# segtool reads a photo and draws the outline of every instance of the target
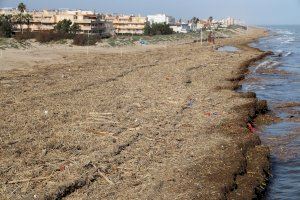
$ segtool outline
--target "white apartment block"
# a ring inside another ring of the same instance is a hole
[[[170,26],[171,29],[176,33],[187,33],[191,31],[191,29],[188,23],[181,23],[179,24],[178,24]]]
[[[231,17],[228,17],[228,18],[220,20],[220,23],[223,25],[221,26],[228,27],[232,25],[235,25],[235,19]]]
[[[147,19],[150,24],[157,23],[164,23],[172,25],[176,24],[175,23],[175,18],[171,16],[165,15],[167,14],[158,14],[154,15],[149,15],[148,14]]]
[[[110,16],[112,15],[109,15],[105,16],[105,20],[106,20],[113,23],[113,25],[116,34],[125,34],[140,35],[144,33],[144,28],[146,24],[147,19],[146,17],[138,16],[118,15]]]

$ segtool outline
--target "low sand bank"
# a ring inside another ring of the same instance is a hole
[[[217,45],[233,45],[241,50],[233,53],[219,52],[208,46],[195,43],[162,47],[155,47],[140,51],[110,52],[96,52],[87,54],[72,54],[72,62],[65,56],[66,62],[52,60],[27,70],[2,71],[0,78],[1,87],[0,108],[1,116],[7,116],[0,119],[1,148],[0,164],[1,194],[3,198],[28,199],[35,197],[40,199],[166,199],[252,199],[264,189],[269,166],[267,149],[261,146],[258,136],[250,132],[247,126],[257,114],[265,110],[264,102],[258,102],[253,94],[239,94],[232,90],[238,88],[238,81],[242,79],[250,63],[268,54],[244,45],[267,34],[264,30],[251,28],[248,32],[229,39],[219,40]]]

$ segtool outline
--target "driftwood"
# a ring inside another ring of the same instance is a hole
[[[53,176],[50,176],[46,177],[39,177],[35,178],[23,179],[19,180],[9,181],[8,184],[13,184],[26,182],[35,181],[39,181],[48,179],[52,177]]]
[[[103,173],[99,170],[98,171],[99,175],[103,177],[110,185],[114,185],[114,183]]]

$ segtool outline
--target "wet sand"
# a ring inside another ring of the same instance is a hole
[[[166,199],[251,199],[260,194],[264,189],[269,168],[268,149],[260,145],[259,137],[247,128],[255,116],[264,110],[255,97],[236,93],[233,89],[238,88],[238,81],[250,63],[265,56],[264,52],[248,47],[246,44],[266,35],[265,30],[253,28],[232,38],[217,41],[217,46],[228,45],[237,47],[240,51],[231,53],[218,51],[206,44],[202,46],[198,43],[151,47],[139,47],[140,49],[119,49],[112,51],[91,51],[86,56],[84,49],[78,52],[57,50],[56,53],[48,49],[54,57],[48,62],[40,62],[34,57],[36,63],[28,68],[19,61],[13,61],[6,57],[5,63],[13,63],[23,69],[1,71],[0,80],[0,114],[0,130],[1,140],[0,173],[1,181],[0,190],[1,198],[26,199]]]

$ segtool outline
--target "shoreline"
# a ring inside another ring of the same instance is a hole
[[[265,35],[264,31],[247,35],[220,41],[217,45],[230,45],[237,46],[241,52],[235,53],[219,53],[206,46],[200,48],[197,43],[173,47],[167,52],[160,50],[149,50],[150,58],[140,53],[125,53],[120,66],[112,63],[112,72],[96,67],[87,67],[95,62],[107,66],[96,55],[74,66],[57,66],[51,63],[51,68],[41,68],[30,71],[5,71],[1,77],[1,87],[8,84],[1,91],[1,110],[5,114],[16,112],[21,114],[8,120],[17,127],[12,128],[5,119],[1,121],[2,126],[0,130],[4,141],[4,156],[11,157],[27,164],[12,163],[6,159],[1,160],[1,178],[6,181],[7,193],[15,189],[7,183],[16,179],[10,169],[19,168],[25,171],[33,167],[22,152],[26,152],[30,158],[37,156],[46,149],[38,162],[55,163],[52,159],[58,152],[63,161],[59,161],[54,172],[51,167],[42,168],[35,177],[47,177],[52,170],[51,179],[56,185],[49,185],[47,180],[35,185],[29,182],[30,188],[25,192],[17,191],[16,194],[26,199],[38,191],[45,198],[84,198],[84,194],[88,192],[92,197],[113,198],[180,197],[184,198],[241,199],[250,199],[261,196],[265,188],[270,166],[268,148],[262,146],[258,135],[251,133],[247,127],[248,123],[252,123],[256,116],[266,111],[266,102],[258,101],[254,93],[238,93],[234,90],[239,88],[239,83],[244,77],[248,67],[254,62],[271,54],[246,45]],[[108,126],[103,122],[103,126],[79,125],[86,120],[102,120],[103,116],[94,116],[100,106],[105,107],[101,112],[112,113],[118,123]],[[36,132],[43,132],[45,136],[40,135],[40,139],[30,138]],[[107,62],[114,59],[114,55],[100,56]],[[53,108],[53,102],[61,101],[66,108],[59,106]],[[30,129],[20,132],[24,126],[23,121],[27,122]],[[26,119],[21,116],[31,116],[23,107],[33,113],[32,119]],[[21,144],[37,144],[31,150]],[[71,106],[81,110],[81,114],[71,110]],[[24,85],[25,92],[18,89],[20,83]],[[25,178],[29,175],[18,172],[17,175]],[[95,187],[102,187],[105,191],[95,191]],[[206,78],[203,74],[209,74],[211,70],[216,71]],[[12,167],[3,174],[2,168]],[[204,52],[201,58],[194,52]],[[101,100],[94,105],[95,96]],[[10,137],[4,136],[7,131],[11,133]],[[54,145],[63,141],[62,147]],[[67,174],[61,166],[70,170]],[[47,93],[39,92],[40,89],[47,90]],[[104,76],[96,79],[95,74]],[[139,76],[145,77],[142,83]],[[127,61],[129,66],[121,64]],[[30,111],[34,105],[36,111]],[[96,145],[90,150],[90,144]],[[69,156],[74,159],[67,162]],[[227,59],[222,66],[222,59]],[[132,165],[132,160],[139,164]],[[32,120],[37,124],[31,126]],[[110,100],[115,98],[116,104]],[[143,178],[150,175],[151,179]],[[22,151],[16,154],[16,149]],[[81,152],[78,157],[77,151]]]
[[[267,189],[270,175],[271,164],[270,161],[270,151],[268,147],[261,145],[261,141],[258,135],[253,135],[256,133],[252,132],[251,140],[245,142],[241,142],[237,139],[243,155],[244,156],[243,169],[236,174],[234,178],[234,182],[233,188],[230,189],[225,197],[227,199],[238,199],[242,198],[249,199],[255,199],[253,198],[261,199],[263,198]],[[248,119],[246,122],[244,120],[244,126],[248,126],[249,131],[254,125],[255,120],[259,117],[262,117],[269,112],[267,101],[263,100],[259,100],[254,92],[238,92],[237,89],[240,89],[236,87],[232,89],[240,94],[242,98],[249,98],[253,101],[251,103],[239,108],[241,113],[243,113],[241,118]],[[236,76],[229,79],[234,85],[240,85],[245,78],[245,77],[249,72],[249,67],[253,64],[273,54],[273,52],[269,51],[263,51],[260,49],[248,46],[255,41],[251,41],[251,42],[244,44],[237,45],[242,48],[246,48],[254,50],[260,52],[261,54],[242,63],[241,62],[239,72]],[[249,128],[249,123],[251,126]]]

